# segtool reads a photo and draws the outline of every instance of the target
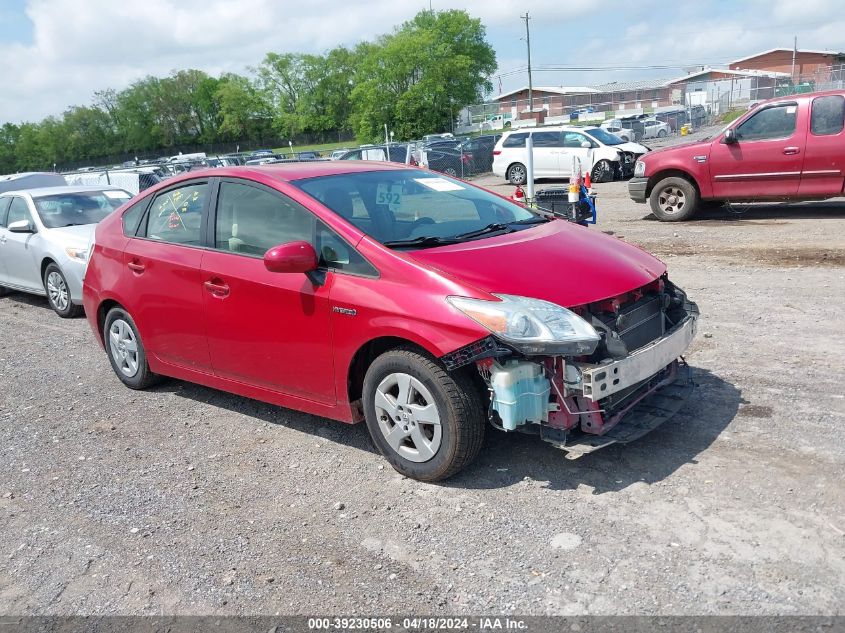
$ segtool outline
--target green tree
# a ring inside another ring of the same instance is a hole
[[[272,109],[264,94],[247,78],[236,74],[228,74],[221,78],[214,96],[220,116],[218,131],[222,138],[233,141],[245,139],[261,139],[271,135],[273,115]]]
[[[422,11],[391,34],[382,37],[373,44],[361,44],[356,51],[359,61],[356,70],[356,84],[352,92],[354,106],[352,123],[358,137],[363,140],[376,140],[382,137],[385,123],[401,138],[413,138],[429,132],[449,129],[456,113],[463,107],[480,100],[485,92],[492,88],[489,77],[496,67],[495,52],[486,40],[486,31],[480,20],[471,18],[463,9],[438,12]]]

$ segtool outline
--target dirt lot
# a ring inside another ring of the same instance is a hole
[[[625,183],[598,185],[600,223],[595,227],[658,253],[669,264],[671,277],[699,303],[703,319],[689,359],[699,388],[678,418],[629,447],[613,447],[571,462],[554,448],[528,437],[491,431],[478,463],[443,485],[422,484],[398,476],[375,454],[363,425],[346,426],[174,380],[143,394],[121,386],[84,320],[61,321],[49,311],[44,300],[16,294],[0,300],[0,613],[175,614],[317,613],[724,614],[845,614],[845,373],[843,331],[845,307],[845,203],[758,207],[740,216],[721,211],[683,225],[660,224],[627,198]],[[550,278],[579,271],[534,271]]]

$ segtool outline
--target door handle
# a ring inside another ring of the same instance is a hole
[[[230,290],[229,286],[219,279],[213,279],[204,282],[204,287],[214,296],[221,297],[221,298],[229,295]]]
[[[795,155],[799,153],[801,148],[793,146],[789,146],[791,147],[785,147],[783,150],[783,154],[788,155]]]
[[[127,267],[134,272],[140,274],[145,271],[145,265],[144,265],[136,260],[128,262]]]

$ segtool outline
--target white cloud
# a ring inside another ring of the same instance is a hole
[[[428,5],[427,0],[310,0],[300,3],[277,0],[146,0],[142,3],[106,0],[29,0],[26,11],[34,26],[33,44],[0,43],[0,76],[4,77],[0,98],[0,121],[37,120],[47,115],[60,113],[69,105],[90,103],[93,92],[109,87],[119,89],[148,74],[163,76],[175,69],[198,68],[214,74],[226,71],[245,72],[247,67],[257,65],[267,52],[321,52],[339,44],[351,45],[387,32]],[[445,0],[432,0],[433,9],[462,8],[485,23],[500,54],[500,68],[505,71],[523,66],[518,40],[522,33],[518,15],[527,10],[532,14],[532,45],[536,64],[607,65],[685,64],[724,61],[755,51],[790,44],[796,30],[802,47],[841,47],[845,21],[840,10],[841,0],[750,0],[716,14],[709,3],[679,3],[669,6],[662,0],[638,0],[635,7],[622,0],[612,0],[597,11],[595,1],[527,0],[519,5],[507,0],[466,0],[459,6]],[[534,83],[550,85],[583,83],[588,76],[539,74]],[[641,72],[590,74],[589,80],[604,81],[637,77]],[[515,75],[502,79],[505,90],[526,83],[526,77]]]

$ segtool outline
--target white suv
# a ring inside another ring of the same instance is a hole
[[[531,134],[534,149],[533,154],[534,178],[566,178],[572,175],[573,158],[579,158],[583,173],[589,173],[593,182],[607,182],[619,177],[629,177],[633,175],[634,164],[638,158],[647,152],[648,148],[636,143],[626,142],[598,127],[552,126],[507,132],[497,143],[494,149],[492,170],[495,175],[502,177],[517,185],[527,182],[527,159],[526,140]]]

